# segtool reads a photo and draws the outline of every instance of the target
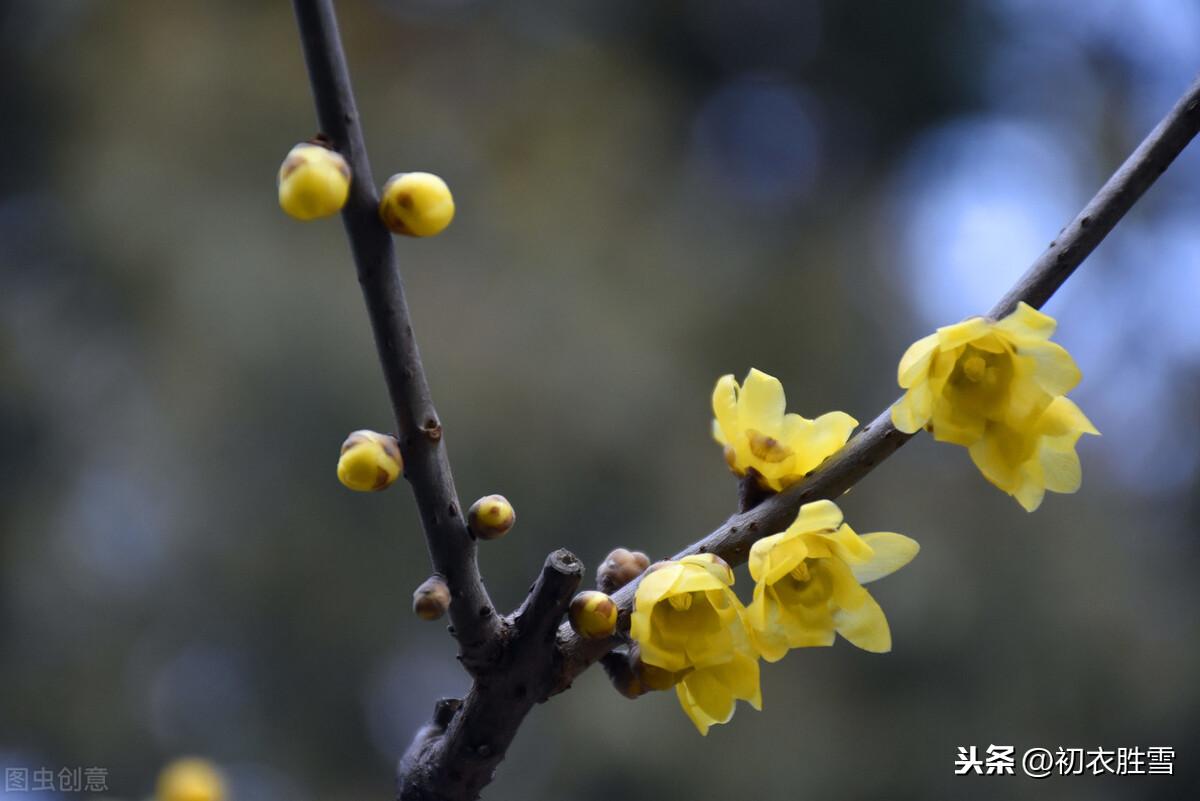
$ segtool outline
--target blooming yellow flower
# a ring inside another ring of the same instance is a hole
[[[909,346],[898,367],[898,382],[907,392],[890,410],[894,426],[909,434],[926,427],[937,440],[967,446],[976,465],[991,482],[1015,497],[1029,512],[1037,508],[1045,491],[1074,492],[1080,484],[1079,462],[1073,448],[1082,433],[1099,433],[1081,411],[1063,396],[1080,382],[1082,375],[1067,350],[1049,340],[1057,325],[1054,319],[1022,302],[1011,314],[997,322],[977,317],[941,329]]]
[[[762,657],[771,662],[779,661],[790,648],[833,645],[835,632],[863,650],[883,653],[891,649],[891,636],[886,617],[875,600],[861,585],[896,571],[913,559],[920,547],[914,540],[896,533],[880,532],[858,536],[843,520],[841,511],[832,501],[822,500],[803,505],[794,523],[784,531],[757,541],[750,552],[749,569],[756,582],[753,601],[746,613],[755,645]]]
[[[794,413],[785,413],[786,403],[782,386],[778,379],[752,368],[741,387],[731,374],[718,379],[712,398],[714,415],[713,436],[725,449],[726,460],[737,475],[742,476],[752,469],[756,472],[760,485],[776,492],[799,480],[845,444],[857,421],[843,412],[829,412],[812,421]]]
[[[758,660],[744,622],[745,609],[731,589],[734,573],[724,561],[708,553],[666,563],[644,576],[637,588],[631,620],[631,635],[638,644],[640,659],[648,665],[684,675],[675,688],[682,707],[703,735],[712,724],[729,721],[737,699],[747,700],[756,708],[761,708]]]
[[[744,646],[737,648],[728,662],[689,671],[676,686],[676,692],[682,708],[702,735],[706,735],[712,725],[726,723],[732,718],[737,699],[746,700],[757,710],[762,709],[758,656],[747,640]]]

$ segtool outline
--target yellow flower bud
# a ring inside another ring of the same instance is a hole
[[[392,232],[415,237],[425,237],[437,235],[448,226],[454,217],[455,205],[451,192],[445,182],[438,176],[423,172],[394,174],[384,185],[379,210],[381,219]]]
[[[413,592],[413,610],[416,615],[423,620],[432,621],[441,618],[449,608],[450,600],[450,591],[442,577],[434,575],[428,578]]]
[[[351,433],[342,446],[337,468],[338,478],[345,487],[357,491],[375,491],[387,488],[401,475],[403,465],[398,443],[394,437],[368,430],[360,430]]]
[[[648,556],[641,552],[632,552],[624,548],[617,548],[610,552],[597,571],[597,585],[603,592],[612,593],[624,586],[646,570],[650,563]]]
[[[611,597],[602,592],[589,590],[577,594],[571,602],[569,610],[569,618],[572,628],[582,637],[592,639],[601,639],[611,636],[615,630],[618,616],[617,606]]]
[[[220,772],[210,761],[199,758],[182,758],[174,761],[165,767],[159,775],[156,792],[156,801],[223,801],[226,795],[224,781]]]
[[[291,150],[281,166],[278,177],[278,191],[280,207],[293,218],[305,221],[333,215],[339,212],[346,203],[351,179],[351,171],[345,159],[337,152],[316,144],[304,143],[297,145]]]
[[[507,499],[502,495],[494,494],[479,499],[468,509],[468,525],[470,530],[477,538],[487,540],[497,539],[507,533],[515,522],[515,511]]]

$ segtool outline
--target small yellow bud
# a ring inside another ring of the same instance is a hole
[[[394,175],[384,184],[379,210],[381,219],[392,232],[415,237],[425,237],[437,235],[448,226],[454,217],[455,205],[451,192],[443,179],[430,173],[414,172]]]
[[[597,571],[597,585],[600,590],[609,593],[614,592],[627,584],[646,570],[650,563],[648,556],[641,552],[632,552],[624,548],[617,548],[610,552]]]
[[[295,146],[282,163],[278,177],[278,191],[280,207],[293,218],[305,221],[330,216],[339,212],[346,203],[351,179],[351,171],[345,159],[337,152],[316,144],[304,143]]]
[[[515,522],[515,511],[507,499],[502,495],[494,494],[479,499],[468,509],[468,525],[470,530],[477,538],[487,540],[497,539],[507,533]]]
[[[387,488],[401,475],[403,465],[398,443],[394,437],[368,430],[360,430],[351,433],[342,446],[337,468],[338,478],[345,487],[357,491],[375,491]]]
[[[611,597],[602,592],[589,590],[577,594],[571,602],[569,610],[569,618],[572,628],[582,637],[592,639],[601,639],[611,636],[615,630],[618,616],[617,606]]]
[[[223,777],[215,765],[207,760],[199,758],[184,758],[173,761],[164,768],[158,778],[156,793],[156,801],[223,801],[226,795]]]
[[[413,609],[416,615],[423,620],[432,621],[441,618],[449,608],[450,600],[449,588],[441,577],[436,575],[428,578],[413,592]]]

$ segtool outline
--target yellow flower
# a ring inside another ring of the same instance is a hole
[[[676,686],[676,692],[682,708],[702,735],[706,735],[711,725],[727,723],[732,718],[737,699],[747,700],[756,711],[762,708],[758,657],[748,642],[744,647],[736,649],[728,662],[689,671]]]
[[[224,782],[220,771],[208,760],[193,757],[178,759],[166,766],[159,775],[156,791],[156,801],[223,801],[226,795]]]
[[[898,570],[914,558],[920,547],[914,540],[896,533],[880,532],[860,536],[844,523],[840,509],[831,501],[823,500],[803,505],[794,523],[784,531],[757,541],[750,552],[749,569],[756,582],[753,601],[746,613],[755,645],[762,657],[771,662],[779,661],[790,648],[833,645],[835,632],[863,650],[883,653],[891,649],[891,636],[886,617],[874,598],[861,586]]]
[[[781,384],[776,378],[752,368],[740,387],[732,375],[721,376],[715,387],[712,400],[714,414],[713,433],[715,440],[725,447],[726,460],[737,475],[742,476],[753,468],[760,484],[766,489],[778,491],[799,480],[845,444],[857,421],[843,412],[829,412],[812,421],[794,413],[785,413],[785,395]]]
[[[1063,396],[1080,382],[1082,375],[1068,352],[1050,339],[1057,325],[1054,319],[1021,302],[1012,314],[996,322],[979,317],[942,328],[910,346],[898,366],[898,382],[907,392],[891,409],[893,425],[909,434],[926,427],[937,440],[967,446],[976,465],[990,481],[1013,496],[1030,512],[1037,508],[1046,489],[1058,492],[1075,492],[1080,484],[1080,468],[1074,448],[1080,435],[1098,433],[1080,410]]]
[[[737,699],[749,701],[756,709],[761,707],[758,660],[744,622],[745,609],[731,589],[734,580],[731,568],[722,560],[708,553],[666,563],[646,575],[638,585],[631,620],[631,635],[638,644],[640,659],[648,665],[673,673],[684,673],[676,688],[682,708],[703,735],[711,725],[730,720]]]
[[[1100,434],[1077,405],[1064,396],[1057,396],[1023,430],[1000,423],[990,423],[987,436],[970,446],[969,451],[973,461],[987,479],[1014,498],[1028,511],[1034,511],[1041,503],[1046,490],[1062,493],[1074,493],[1081,485],[1081,464],[1074,447],[1083,434]]]

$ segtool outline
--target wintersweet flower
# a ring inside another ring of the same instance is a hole
[[[941,329],[909,346],[898,367],[898,382],[907,392],[890,410],[894,426],[909,434],[925,427],[937,440],[967,446],[974,462],[987,479],[1015,497],[1029,512],[1037,508],[1045,491],[1074,492],[1080,485],[1080,469],[1074,446],[1081,435],[1099,433],[1081,411],[1063,396],[1080,382],[1081,374],[1069,352],[1049,339],[1057,326],[1054,319],[1022,302],[1010,315],[996,322],[978,316]]]
[[[680,705],[701,734],[706,736],[711,725],[727,723],[733,716],[737,700],[747,700],[755,710],[761,710],[762,704],[758,656],[747,638],[744,643],[737,648],[728,662],[689,671],[675,686]]]
[[[751,369],[742,386],[730,374],[718,379],[712,398],[714,415],[713,434],[717,442],[724,446],[726,459],[731,469],[740,477],[753,470],[762,488],[778,491],[799,480],[845,444],[857,421],[843,412],[829,412],[812,421],[794,413],[785,413],[786,403],[782,385],[777,379],[756,369]]]
[[[675,687],[682,708],[703,735],[711,725],[730,720],[737,700],[748,700],[756,709],[761,707],[758,659],[744,621],[745,609],[731,589],[734,579],[731,568],[722,560],[712,554],[700,554],[663,564],[644,576],[637,588],[631,620],[631,637],[637,642],[642,663],[683,676]]]
[[[748,568],[756,582],[753,601],[746,613],[757,651],[769,662],[779,661],[790,648],[833,645],[836,632],[856,646],[871,652],[888,652],[891,648],[891,635],[885,615],[873,597],[861,586],[891,573],[906,565],[920,549],[916,541],[892,532],[878,532],[859,536],[844,522],[841,511],[832,501],[822,500],[803,505],[795,521],[784,531],[757,541],[751,549]]]

